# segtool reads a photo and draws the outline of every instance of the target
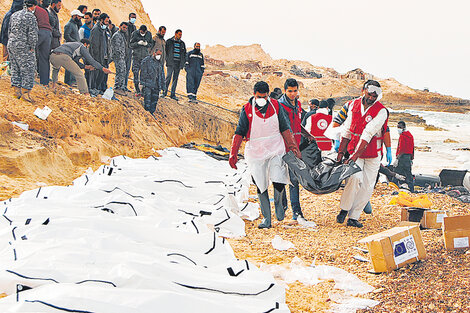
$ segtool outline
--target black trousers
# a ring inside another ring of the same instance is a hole
[[[412,167],[412,158],[411,160],[412,155],[410,154],[403,154],[398,160],[398,164],[396,168],[395,167],[395,172],[406,177],[405,183],[407,184],[412,192],[414,191],[414,180],[411,169]]]
[[[176,94],[176,89],[179,75],[180,71],[180,67],[178,66],[167,66],[167,75],[165,81],[165,85],[166,87],[163,94],[167,94],[171,82],[172,85],[171,90],[171,95],[169,96],[175,96]]]
[[[37,66],[40,79],[40,84],[45,85],[49,85],[50,75],[50,55],[52,35],[51,31],[40,29],[38,35],[38,43],[36,52],[37,58]]]

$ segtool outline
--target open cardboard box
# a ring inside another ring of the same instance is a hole
[[[444,218],[444,222],[442,227],[443,231],[445,247],[449,251],[457,249],[465,249],[470,247],[470,215],[466,215],[464,216],[460,216],[448,217]]]
[[[411,226],[401,226],[390,229],[380,233],[369,236],[360,240],[359,243],[365,243],[368,248],[370,257],[374,272],[378,273],[391,271],[410,263],[426,258],[426,251],[422,239],[420,230],[418,225],[413,225]]]
[[[425,229],[441,229],[444,218],[448,216],[449,212],[442,210],[434,210],[430,209],[413,207],[407,208],[401,208],[401,221],[417,222],[420,223],[421,227]]]

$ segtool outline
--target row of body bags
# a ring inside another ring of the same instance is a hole
[[[285,303],[285,289],[275,282],[271,274],[262,271],[246,260],[237,260],[228,242],[223,238],[245,236],[243,218],[253,220],[259,216],[257,204],[247,202],[250,179],[243,170],[236,172],[229,168],[228,163],[215,160],[201,152],[175,148],[160,151],[161,157],[145,159],[113,158],[108,166],[102,166],[96,171],[85,174],[66,187],[43,187],[23,193],[19,198],[10,199],[1,203],[0,236],[0,294],[5,293],[7,297],[0,299],[0,312],[249,312],[290,312]]]

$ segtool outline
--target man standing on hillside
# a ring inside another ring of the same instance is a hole
[[[302,157],[289,126],[289,119],[283,107],[276,100],[269,98],[269,85],[263,81],[254,84],[254,95],[242,109],[239,120],[232,143],[229,161],[230,167],[237,169],[238,154],[243,138],[246,138],[245,157],[249,171],[256,186],[261,209],[264,218],[257,228],[271,228],[271,210],[268,192],[269,183],[272,182],[274,187],[274,197],[276,217],[281,221],[285,216],[285,207],[283,203],[283,193],[285,186],[289,181],[287,166],[282,159],[287,150],[293,151],[298,158]]]
[[[109,64],[110,56],[110,52],[109,45],[106,34],[109,17],[106,13],[102,13],[99,17],[98,21],[93,28],[91,32],[90,39],[90,52],[91,56],[105,68],[108,68]],[[102,71],[92,71],[90,75],[90,83],[93,93],[97,92],[103,94],[107,88],[105,82],[107,79],[107,74]]]
[[[52,30],[51,50],[56,48],[61,45],[61,40],[62,36],[60,24],[58,14],[60,11],[62,7],[62,1],[60,0],[52,0],[50,6],[48,10],[49,15],[50,23]]]
[[[347,116],[342,133],[337,160],[338,162],[342,162],[346,151],[351,156],[345,162],[355,162],[363,170],[353,175],[347,179],[345,188],[341,197],[340,206],[341,210],[336,219],[338,223],[343,223],[347,215],[350,215],[346,225],[360,228],[364,226],[358,220],[362,211],[369,201],[373,191],[380,166],[380,162],[382,157],[382,147],[385,133],[387,129],[388,115],[388,111],[379,101],[382,96],[382,90],[380,84],[376,81],[370,80],[364,85],[363,96],[352,101],[348,107]]]
[[[400,136],[396,153],[395,172],[406,177],[405,183],[407,184],[411,192],[414,192],[414,179],[412,173],[412,165],[414,158],[414,138],[412,134],[406,129],[406,125],[404,121],[399,121],[397,126],[398,132]]]
[[[167,94],[171,82],[172,85],[170,97],[171,99],[178,100],[176,96],[176,89],[179,75],[180,71],[185,65],[185,60],[186,50],[185,43],[181,39],[182,35],[182,31],[179,29],[175,31],[175,35],[166,42],[166,61],[167,71],[166,84],[164,92],[164,96],[168,95]]]
[[[164,81],[160,73],[163,67],[161,65],[161,57],[162,51],[156,49],[152,54],[148,56],[142,61],[141,70],[141,83],[143,87],[142,90],[144,98],[144,108],[152,114],[155,112],[159,97],[160,88],[164,86]]]
[[[111,43],[112,58],[115,64],[116,72],[115,83],[114,88],[116,93],[120,94],[124,94],[128,87],[125,85],[126,67],[126,58],[129,49],[127,43],[126,34],[128,30],[128,23],[123,21],[120,25],[119,30],[112,36]]]
[[[38,71],[40,79],[40,84],[46,86],[49,84],[50,72],[50,62],[49,58],[51,49],[50,50],[52,35],[52,28],[50,24],[48,9],[43,6],[45,0],[41,0],[39,4],[36,8],[34,12],[38,23],[39,32],[38,33],[38,43],[36,48],[37,66]]]
[[[80,39],[89,39],[92,27],[93,27],[93,21],[92,14],[89,12],[85,13],[84,14],[84,21],[83,25],[79,30],[79,35]]]
[[[36,68],[36,62],[35,51],[38,40],[38,26],[36,18],[33,13],[37,4],[36,0],[25,0],[24,4],[25,8],[13,14],[10,19],[9,38],[7,46],[10,58],[11,81],[11,85],[15,90],[15,95],[18,99],[22,97],[25,101],[33,102],[31,97],[30,92],[33,87]]]
[[[204,61],[204,57],[200,49],[200,43],[195,43],[193,50],[189,52],[186,56],[186,60],[185,69],[187,73],[186,78],[186,85],[189,102],[198,103],[197,98],[197,93],[205,68]]]
[[[129,16],[128,27],[128,31],[126,34],[127,43],[128,47],[126,58],[126,67],[125,84],[126,88],[125,91],[129,91],[127,88],[128,84],[129,74],[131,69],[132,61],[132,50],[130,46],[130,42],[132,35],[136,30],[136,26],[135,25],[137,18],[137,17],[136,13],[130,13]]]
[[[132,50],[132,70],[134,78],[134,84],[137,98],[141,96],[140,81],[140,76],[141,64],[143,59],[148,56],[150,51],[153,46],[153,42],[151,33],[147,29],[146,25],[141,25],[138,31],[134,31],[131,37],[130,43],[130,47]]]
[[[299,95],[299,85],[296,79],[290,78],[285,81],[284,88],[284,93],[278,101],[284,109],[287,114],[290,128],[295,139],[296,148],[299,149],[302,135],[310,141],[314,141],[313,137],[301,126],[302,118],[305,114],[298,99]],[[300,217],[304,218],[300,205],[299,192],[299,182],[293,172],[289,171],[290,181],[289,189],[291,206],[293,213],[293,220],[297,220]],[[283,203],[285,208],[287,208],[287,196],[285,190],[283,192]]]
[[[78,10],[73,10],[71,13],[71,18],[68,22],[64,27],[64,38],[65,42],[80,42],[79,30],[81,26],[81,20],[84,15]],[[70,86],[74,84],[76,81],[75,77],[68,71],[66,69],[64,79],[64,83]]]
[[[152,54],[157,50],[163,51],[162,52],[160,61],[162,68],[161,72],[160,70],[160,74],[162,77],[163,81],[165,81],[165,75],[163,67],[164,63],[165,65],[166,47],[166,42],[164,38],[164,37],[166,33],[166,27],[164,26],[160,26],[157,33],[153,38],[154,43],[154,47],[152,49],[151,54]],[[162,91],[166,88],[163,84],[161,87],[160,85],[160,90]]]

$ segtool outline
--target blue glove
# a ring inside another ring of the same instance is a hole
[[[386,147],[386,155],[388,166],[390,166],[392,162],[393,157],[392,156],[392,152],[391,147]]]
[[[340,141],[339,140],[335,140],[335,144],[334,148],[337,153],[339,150],[340,145]]]

